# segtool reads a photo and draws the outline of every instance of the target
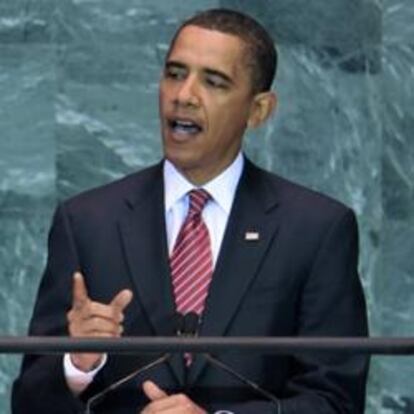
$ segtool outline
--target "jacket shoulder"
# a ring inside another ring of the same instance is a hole
[[[89,211],[95,213],[109,211],[113,212],[118,209],[124,207],[126,202],[134,203],[142,197],[148,195],[158,185],[162,185],[162,167],[160,163],[131,174],[112,182],[83,192],[62,202],[64,208],[73,214],[81,213],[86,215]]]
[[[297,218],[300,220],[326,220],[333,219],[349,214],[354,215],[352,209],[342,202],[332,197],[321,192],[292,181],[274,173],[251,164],[248,168],[251,168],[251,183],[252,185],[261,187],[262,194],[266,194],[266,198],[270,199],[286,212],[288,216]]]

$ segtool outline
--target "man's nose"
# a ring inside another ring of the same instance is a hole
[[[185,106],[195,106],[195,107],[199,105],[199,90],[197,80],[193,77],[189,77],[182,82],[177,92],[176,101],[177,104]]]

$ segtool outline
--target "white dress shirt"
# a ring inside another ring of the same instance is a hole
[[[189,199],[188,192],[196,188],[202,188],[210,194],[211,198],[205,206],[202,212],[203,219],[208,229],[210,238],[213,260],[213,267],[216,264],[228,219],[232,206],[237,186],[243,169],[244,159],[240,153],[229,167],[218,176],[201,187],[196,187],[185,178],[169,161],[165,161],[164,168],[166,230],[169,253],[171,255],[179,232],[187,214],[189,206]]]
[[[236,190],[244,165],[244,158],[240,152],[230,166],[217,177],[200,187],[196,187],[179,172],[172,163],[167,160],[163,164],[166,230],[169,253],[171,255],[178,234],[187,214],[189,206],[189,199],[188,192],[197,188],[203,188],[212,196],[204,208],[202,214],[203,219],[208,229],[210,237],[213,261],[213,267],[216,264],[228,219],[232,206]],[[75,395],[81,393],[92,381],[95,376],[105,364],[107,359],[106,354],[97,368],[86,373],[77,369],[72,363],[69,354],[65,354],[63,362],[65,377],[69,387]]]

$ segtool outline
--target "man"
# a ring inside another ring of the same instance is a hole
[[[365,304],[357,272],[357,229],[353,213],[342,204],[259,169],[241,154],[242,140],[245,130],[263,124],[277,103],[271,88],[276,66],[276,53],[272,41],[262,27],[249,17],[233,11],[216,9],[200,13],[183,24],[176,34],[168,53],[160,85],[160,114],[165,160],[160,164],[101,188],[90,191],[64,203],[57,209],[49,240],[49,260],[40,288],[30,329],[30,334],[112,337],[123,335],[176,335],[174,314],[194,312],[200,315],[199,336],[358,336],[367,334]],[[130,381],[94,407],[96,413],[259,413],[276,413],[276,406],[230,376],[210,365],[202,356],[177,356]],[[367,361],[364,357],[323,354],[297,356],[249,355],[222,353],[220,359],[276,396],[283,414],[363,413]],[[54,356],[27,356],[13,390],[13,413],[75,413],[82,410],[82,404],[101,390],[154,358],[148,355],[128,357],[94,354],[71,354],[62,358]]]

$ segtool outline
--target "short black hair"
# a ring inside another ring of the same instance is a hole
[[[244,43],[246,47],[246,56],[247,64],[250,68],[253,89],[255,93],[263,92],[270,90],[276,73],[277,63],[277,51],[274,42],[264,27],[250,16],[234,10],[222,8],[216,8],[200,12],[183,22],[177,31],[171,43],[170,50],[171,51],[180,32],[186,27],[191,25],[232,35],[239,37]]]

